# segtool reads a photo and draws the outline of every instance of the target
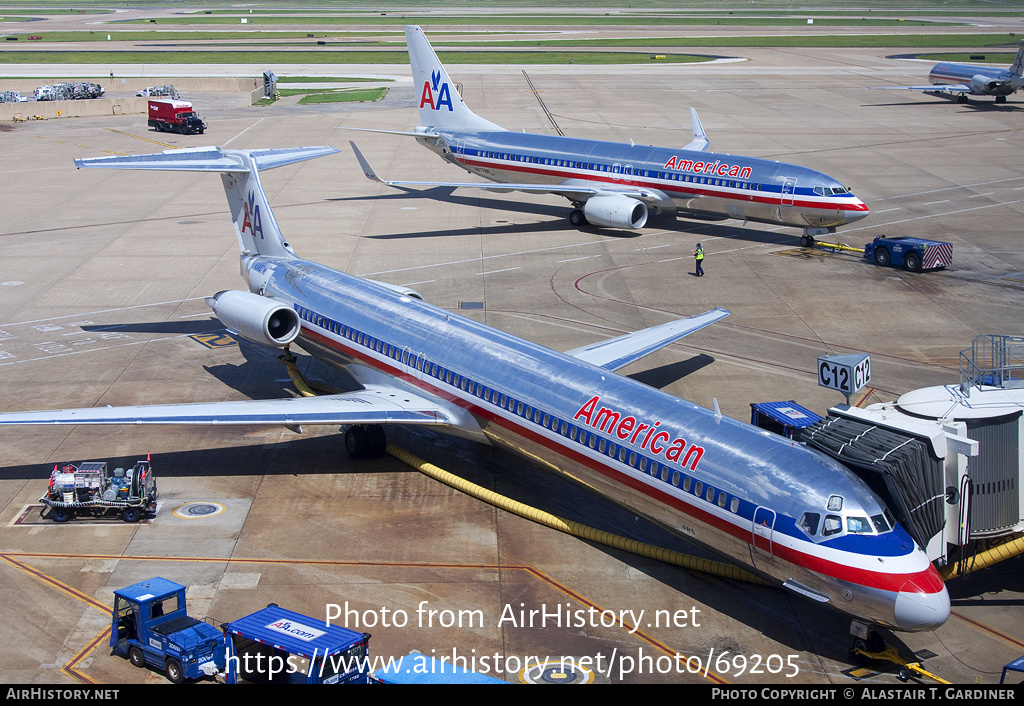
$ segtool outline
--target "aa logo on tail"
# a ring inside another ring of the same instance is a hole
[[[447,106],[449,113],[454,111],[450,93],[449,83],[445,82],[441,82],[441,72],[435,69],[431,74],[431,81],[424,81],[421,99],[419,106],[421,108],[428,105],[433,110],[440,110],[442,106]]]
[[[253,237],[258,237],[263,240],[263,233],[261,221],[259,204],[255,200],[255,195],[254,191],[250,191],[248,195],[248,201],[243,201],[243,222],[240,229],[243,234],[248,229]]]

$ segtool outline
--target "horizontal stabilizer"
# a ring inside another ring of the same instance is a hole
[[[250,171],[236,155],[242,151],[220,149],[215,146],[174,150],[167,150],[160,153],[141,155],[103,157],[74,160],[76,167],[124,169],[226,172],[245,173]],[[244,151],[252,160],[258,169],[269,169],[338,152],[335,148],[324,146],[313,147],[249,150]]]
[[[259,400],[250,400],[204,403],[89,408],[0,414],[0,425],[243,425],[247,426],[266,425],[292,426],[326,424],[335,425],[364,424],[386,424],[443,425],[451,422],[446,411],[429,400],[392,387],[374,385],[358,391],[325,396]]]
[[[380,129],[360,128],[344,126],[334,126],[338,129],[352,130],[356,131],[378,133],[436,139],[441,137],[440,133],[427,131],[422,129],[414,130],[390,130]]]
[[[686,336],[691,333],[720,320],[731,314],[728,310],[717,308],[707,312],[628,334],[604,341],[568,351],[567,354],[602,368],[615,371]]]

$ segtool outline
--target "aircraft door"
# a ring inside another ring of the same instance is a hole
[[[772,509],[764,507],[758,507],[755,511],[752,527],[752,542],[754,549],[753,558],[771,558],[773,554],[773,530],[776,514]]]
[[[465,155],[465,140],[459,140],[457,146],[456,153],[454,156],[457,162],[462,163],[466,162]]]
[[[632,165],[625,165],[622,172],[623,174],[623,180],[627,183],[632,183],[633,179],[632,180],[633,169]]]
[[[792,177],[785,177],[782,187],[781,200],[783,206],[792,206],[794,203],[794,196],[797,180]]]
[[[620,179],[621,166],[618,162],[612,165],[612,178],[616,181]]]

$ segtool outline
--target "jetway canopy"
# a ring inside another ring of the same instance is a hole
[[[922,547],[943,528],[945,521],[944,503],[945,499],[943,462],[932,453],[929,442],[885,428],[846,418],[830,417],[802,431],[800,440],[851,468],[877,493],[883,498],[914,540]]]

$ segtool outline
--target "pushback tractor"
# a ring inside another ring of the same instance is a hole
[[[878,265],[900,267],[912,272],[948,267],[952,262],[952,243],[941,242],[909,237],[889,237],[880,234],[864,247],[864,257]]]

